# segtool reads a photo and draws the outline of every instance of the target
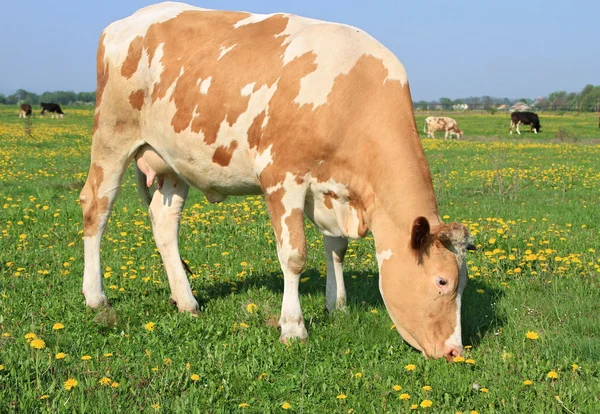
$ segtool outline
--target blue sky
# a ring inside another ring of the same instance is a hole
[[[486,95],[515,98],[544,96],[556,90],[579,91],[587,84],[600,84],[600,0],[572,1],[436,1],[385,1],[332,0],[281,1],[193,0],[188,2],[201,7],[267,13],[282,11],[357,26],[367,31],[390,49],[403,63],[407,70],[414,100],[431,100],[443,97],[455,98]],[[90,91],[95,89],[95,53],[100,32],[109,23],[127,16],[139,8],[155,2],[146,0],[53,0],[3,1],[0,13],[0,93],[9,94],[20,88],[36,92],[59,90]]]

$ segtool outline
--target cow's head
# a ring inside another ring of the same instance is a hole
[[[380,266],[380,288],[387,309],[398,331],[407,342],[428,357],[438,358],[444,356],[449,360],[461,354],[462,348],[460,313],[462,293],[467,281],[466,250],[476,250],[468,231],[464,225],[456,223],[444,224],[431,228],[427,218],[419,217],[414,220],[408,245],[398,247],[403,250],[382,252],[378,253]]]
[[[533,127],[537,133],[539,133],[541,129],[541,125],[539,121],[538,119],[538,121],[534,121],[533,123]]]

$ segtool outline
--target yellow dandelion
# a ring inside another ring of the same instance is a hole
[[[152,407],[150,408],[153,408],[155,410],[159,410],[161,406],[158,404],[154,404],[150,406]]]
[[[489,392],[488,388],[484,387],[482,387],[481,389],[480,387],[480,392],[484,393],[488,393]]]
[[[66,390],[70,390],[78,385],[78,381],[77,380],[72,378],[68,378],[64,383],[64,387]]]
[[[453,362],[459,363],[461,362],[465,362],[465,358],[461,356],[458,356],[453,358]]]
[[[340,400],[346,399],[348,397],[344,394],[338,394],[336,398]]]
[[[572,367],[572,371],[575,372],[579,370],[579,368],[578,364],[574,363],[571,367]]]
[[[354,374],[354,377],[357,378],[361,378],[363,374],[360,372],[358,372]]]
[[[11,334],[7,332],[4,332],[2,335],[2,336],[7,338],[11,336]]]
[[[147,349],[146,348],[145,353],[148,357],[151,357],[152,354],[151,350]]]
[[[469,359],[471,358],[467,359],[466,358],[465,363],[472,365],[474,365],[476,361],[473,359]]]
[[[416,404],[412,404],[411,407],[412,410],[416,410],[418,407],[418,405]]]
[[[93,358],[89,355],[85,355],[81,357],[81,360],[86,361],[90,360]]]
[[[55,355],[55,359],[59,360],[64,359],[66,358],[67,354],[62,352],[60,352]]]
[[[284,402],[281,406],[282,409],[287,410],[291,408],[291,404],[290,403],[286,401],[287,402]]]
[[[406,393],[404,393],[399,396],[399,398],[402,400],[408,400],[410,399],[410,395]]]
[[[198,381],[200,378],[201,377],[197,374],[192,374],[190,377],[190,379],[194,382]]]
[[[155,323],[153,322],[149,322],[145,324],[144,327],[147,331],[152,332],[155,328]]]
[[[257,378],[259,381],[264,379],[265,378],[267,374],[265,373],[261,373]]]
[[[256,305],[257,304],[251,303],[247,305],[246,308],[249,313],[253,313],[258,310],[258,306]]]
[[[0,364],[0,371],[3,371],[4,370],[4,366]]]
[[[250,326],[245,323],[243,322],[242,321],[239,325],[240,327],[245,328],[245,329],[249,327]]]
[[[42,395],[40,398],[40,400],[44,400],[49,398],[49,395]]]
[[[558,379],[559,375],[558,374],[555,370],[550,370],[552,371],[548,372],[547,377],[551,379]]]
[[[406,369],[404,370],[410,371],[414,371],[416,367],[417,366],[413,364],[409,364],[404,367]]]
[[[64,329],[64,325],[61,323],[55,323],[52,328],[54,330],[59,330]]]
[[[103,355],[108,358],[113,356],[113,353],[104,353]]]
[[[393,388],[394,391],[398,391],[402,390],[402,386],[398,385],[394,385]]]
[[[107,377],[103,377],[98,381],[100,385],[105,385],[103,386],[109,385],[112,381],[111,379]]]
[[[28,333],[24,336],[27,341],[30,342],[32,340],[37,338],[37,335],[34,333],[30,333],[32,332]]]
[[[432,389],[431,386],[426,385],[422,387],[424,389],[422,390],[429,391]]]
[[[523,385],[528,386],[533,384],[534,383],[530,380],[525,380],[524,382],[523,380]]]
[[[31,340],[30,345],[33,348],[38,349],[42,349],[46,346],[44,341],[38,338]]]
[[[433,404],[434,403],[430,400],[423,400],[420,405],[423,408],[428,408],[432,406]]]
[[[536,332],[532,331],[528,331],[525,336],[529,339],[531,340],[535,340],[539,339],[539,335]]]
[[[370,312],[373,314],[377,314],[378,313],[377,309],[372,309]]]
[[[239,406],[239,408],[245,408],[249,407],[249,404],[244,402],[245,403],[240,403]]]
[[[117,382],[112,382],[111,385],[112,388],[118,388],[120,384]]]

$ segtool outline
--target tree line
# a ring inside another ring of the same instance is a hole
[[[453,100],[444,96],[438,100],[428,101],[423,100],[413,103],[415,108],[420,110],[435,109],[451,110],[459,108],[461,104],[467,104],[470,108],[475,109],[492,110],[501,105],[506,105],[510,106],[520,102],[524,103],[538,110],[559,111],[594,112],[600,111],[600,86],[586,85],[581,92],[575,92],[557,91],[550,94],[547,97],[534,99],[526,98],[515,99],[486,96],[462,98]]]
[[[8,104],[12,105],[26,103],[33,105],[38,105],[42,102],[49,103],[56,103],[62,105],[79,105],[94,104],[96,100],[96,92],[82,92],[76,93],[72,91],[63,91],[45,92],[39,95],[33,92],[30,92],[23,89],[18,89],[15,93],[7,96],[0,94],[0,104]]]

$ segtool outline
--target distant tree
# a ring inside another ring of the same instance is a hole
[[[439,102],[443,109],[446,110],[451,110],[452,108],[452,100],[446,97],[443,97],[439,99]]]
[[[92,92],[81,92],[77,93],[76,101],[77,99],[77,101],[94,103],[96,99],[96,92],[94,91]]]
[[[0,94],[0,104],[6,104],[6,96],[4,94]]]

